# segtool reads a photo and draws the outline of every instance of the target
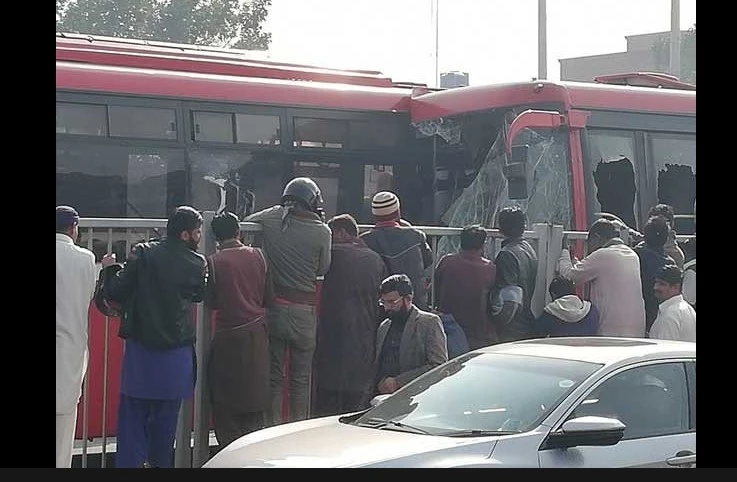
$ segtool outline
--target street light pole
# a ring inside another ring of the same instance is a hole
[[[669,68],[671,75],[680,78],[680,27],[680,0],[671,0],[671,23],[670,46],[670,51]]]
[[[547,36],[546,31],[546,0],[538,0],[538,79],[542,80],[547,79],[547,57],[546,40]]]
[[[439,66],[439,9],[439,0],[434,0],[435,22],[435,77],[436,87],[440,87]]]

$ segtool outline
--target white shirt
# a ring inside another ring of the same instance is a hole
[[[633,249],[623,244],[614,244],[598,249],[573,265],[568,249],[564,249],[558,261],[558,270],[560,275],[577,283],[590,283],[590,301],[599,310],[600,318],[599,335],[605,336],[645,338],[645,308],[642,294],[639,258]]]
[[[694,259],[684,264],[684,270],[682,286],[682,295],[685,300],[692,305],[696,305],[696,271],[687,268],[695,264],[696,260]]]
[[[70,237],[64,234],[56,233],[56,414],[70,414],[74,412],[81,396],[82,380],[87,367],[88,355],[88,311],[93,297],[96,280],[95,258],[92,252],[75,245]]]
[[[696,342],[696,313],[692,306],[684,300],[683,295],[676,295],[662,302],[659,306],[658,313],[650,331],[650,338],[671,340]]]

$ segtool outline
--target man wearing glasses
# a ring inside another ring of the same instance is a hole
[[[448,357],[446,336],[443,330],[440,318],[436,315],[419,309],[413,303],[413,288],[409,277],[404,274],[394,274],[381,282],[379,304],[384,307],[387,317],[380,325],[377,332],[376,347],[376,374],[372,397],[378,394],[390,394],[427,371],[447,361]]]

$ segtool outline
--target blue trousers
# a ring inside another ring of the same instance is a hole
[[[153,467],[160,468],[168,468],[173,466],[173,452],[178,416],[182,399],[168,400],[142,399],[128,396],[121,393],[118,420],[116,460],[116,468],[142,468],[146,462]]]

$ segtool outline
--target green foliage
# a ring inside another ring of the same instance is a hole
[[[267,49],[272,35],[263,31],[262,25],[267,16],[271,0],[142,0],[57,0],[57,31],[192,44],[249,49]]]

